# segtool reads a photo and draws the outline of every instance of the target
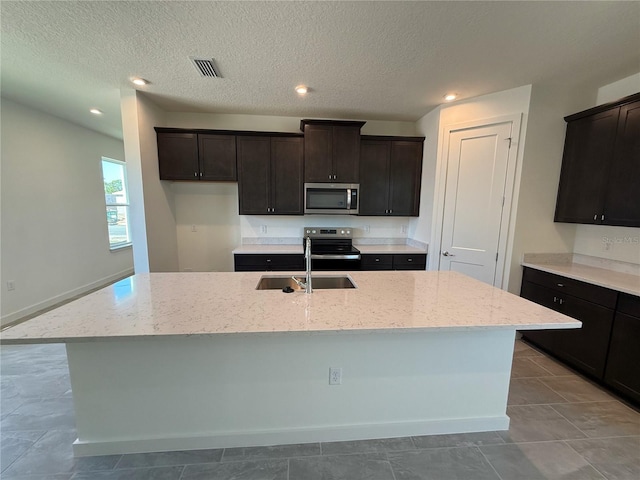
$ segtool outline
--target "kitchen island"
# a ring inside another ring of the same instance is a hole
[[[346,440],[508,429],[506,409],[515,330],[580,328],[580,322],[455,272],[383,272],[350,272],[358,289],[316,290],[311,294],[254,289],[263,273],[157,273],[136,275],[3,332],[1,342],[6,344],[66,342],[76,415],[78,438],[74,445],[76,455],[86,455]],[[329,385],[330,367],[341,368],[341,385]]]

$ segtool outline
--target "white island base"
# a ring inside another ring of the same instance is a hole
[[[347,440],[499,430],[509,429],[506,406],[516,329],[475,328],[394,331],[249,333],[116,339],[66,343],[75,405],[78,438],[73,447],[77,456]],[[342,385],[329,385],[329,367],[342,368]]]

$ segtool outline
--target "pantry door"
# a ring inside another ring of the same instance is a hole
[[[448,141],[445,146],[446,174],[439,266],[439,270],[457,271],[492,285],[501,287],[506,244],[505,239],[507,231],[508,215],[504,215],[505,205],[510,200],[514,177],[509,170],[510,162],[515,163],[515,151],[510,155],[513,142],[514,120],[456,129],[449,129],[445,137]]]

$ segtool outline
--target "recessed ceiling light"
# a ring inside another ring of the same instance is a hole
[[[142,78],[137,77],[133,77],[132,79],[131,77],[131,82],[135,84],[135,85],[142,86],[147,85],[149,82],[146,80]]]
[[[295,87],[295,91],[300,95],[305,95],[308,91],[309,90],[307,86],[303,85],[299,85]]]
[[[100,110],[96,108],[91,108],[89,112],[95,115],[103,115],[103,112]]]
[[[444,96],[444,99],[447,101],[452,101],[456,99],[457,98],[457,94],[453,93],[449,93]]]

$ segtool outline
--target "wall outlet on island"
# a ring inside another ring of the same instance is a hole
[[[267,232],[267,225],[261,225],[260,228],[260,233],[262,234],[266,234]]]
[[[329,370],[329,385],[341,385],[342,381],[342,368],[338,367],[330,367]]]

